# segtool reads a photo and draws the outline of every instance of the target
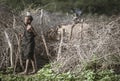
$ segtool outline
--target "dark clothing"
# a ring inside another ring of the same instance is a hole
[[[22,43],[22,51],[23,55],[25,58],[26,59],[35,59],[33,58],[34,56],[35,42],[34,38],[35,36],[33,32],[30,32],[25,29],[23,36]]]

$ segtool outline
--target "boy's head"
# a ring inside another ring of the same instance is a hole
[[[33,17],[31,16],[25,16],[24,22],[26,23],[24,24],[31,24],[32,20],[33,22]]]

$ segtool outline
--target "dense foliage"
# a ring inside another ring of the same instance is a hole
[[[19,11],[24,9],[27,8],[29,9],[38,7],[40,8],[44,8],[50,11],[58,11],[67,12],[71,12],[71,9],[74,8],[78,8],[82,10],[84,11],[82,12],[93,13],[106,14],[110,15],[111,14],[115,14],[119,13],[120,9],[120,0],[1,0],[1,2],[6,4],[10,6],[12,9],[17,10]]]

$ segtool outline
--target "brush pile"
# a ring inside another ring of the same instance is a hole
[[[36,44],[35,53],[38,67],[42,67],[46,62],[52,61],[52,66],[54,71],[58,73],[70,71],[79,72],[81,71],[84,64],[89,63],[93,61],[98,61],[99,59],[99,64],[100,64],[99,68],[103,68],[108,67],[111,65],[119,65],[120,61],[120,32],[120,18],[119,16],[115,16],[109,17],[103,15],[101,16],[87,16],[83,18],[85,20],[82,22],[77,24],[72,28],[73,24],[72,23],[72,16],[70,15],[65,15],[58,13],[51,13],[43,10],[43,14],[41,19],[41,11],[39,11],[35,13],[32,13],[34,20],[32,24],[33,24],[35,30],[39,36],[36,37]],[[22,17],[14,14],[6,7],[2,5],[0,5],[0,54],[0,71],[4,68],[11,67],[9,66],[14,67],[19,47],[19,33],[23,33],[23,28],[24,24],[22,20],[23,20],[23,14]],[[73,30],[72,32],[70,31]],[[51,57],[48,56],[50,55]]]
[[[87,15],[89,16],[84,17],[84,22],[79,23],[74,26],[71,39],[69,39],[71,35],[70,28],[72,29],[72,25],[63,26],[64,29],[65,27],[66,33],[68,35],[64,36],[63,42],[61,48],[62,49],[61,53],[57,58],[58,60],[54,62],[53,67],[53,69],[59,73],[63,72],[72,71],[76,73],[82,72],[81,71],[82,69],[85,64],[92,65],[89,63],[93,62],[92,63],[96,62],[98,64],[91,66],[91,67],[99,69],[103,69],[107,68],[116,70],[118,74],[118,72],[120,72],[118,68],[120,67],[119,65],[120,63],[120,26],[120,18],[119,16],[115,16],[109,17],[103,15],[101,16],[91,16]]]
[[[57,51],[55,47],[58,44],[53,42],[58,42],[58,40],[56,40],[57,34],[57,29],[58,31],[57,25],[64,24],[72,23],[69,20],[71,17],[66,16],[62,14],[54,13],[50,13],[46,11],[43,11],[42,20],[41,17],[41,11],[39,11],[35,13],[32,13],[32,15],[34,19],[33,23],[32,23],[35,30],[39,36],[36,37],[36,43],[35,52],[38,68],[42,67],[45,64],[54,58],[55,58],[56,52]],[[26,15],[17,15],[10,10],[7,6],[1,5],[0,6],[0,19],[1,17],[0,24],[0,51],[1,49],[0,54],[0,70],[5,69],[8,67],[14,67],[15,65],[16,59],[20,54],[20,50],[19,52],[20,47],[19,36],[20,33],[23,33],[24,29],[24,24],[23,22],[24,18],[22,18]],[[48,56],[48,52],[49,54],[49,55],[53,57],[49,57]],[[46,47],[45,45],[46,43]],[[49,51],[47,52],[45,51]]]

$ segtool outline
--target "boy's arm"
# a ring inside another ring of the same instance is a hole
[[[32,26],[31,25],[31,29],[35,36],[38,36],[37,32],[36,32]]]
[[[39,36],[32,26],[30,25],[28,25],[27,30],[28,31],[32,32],[31,31],[33,32],[35,36]]]
[[[35,33],[34,34],[34,35],[38,35],[37,34],[34,29],[31,25],[28,25],[27,27],[27,31]]]

